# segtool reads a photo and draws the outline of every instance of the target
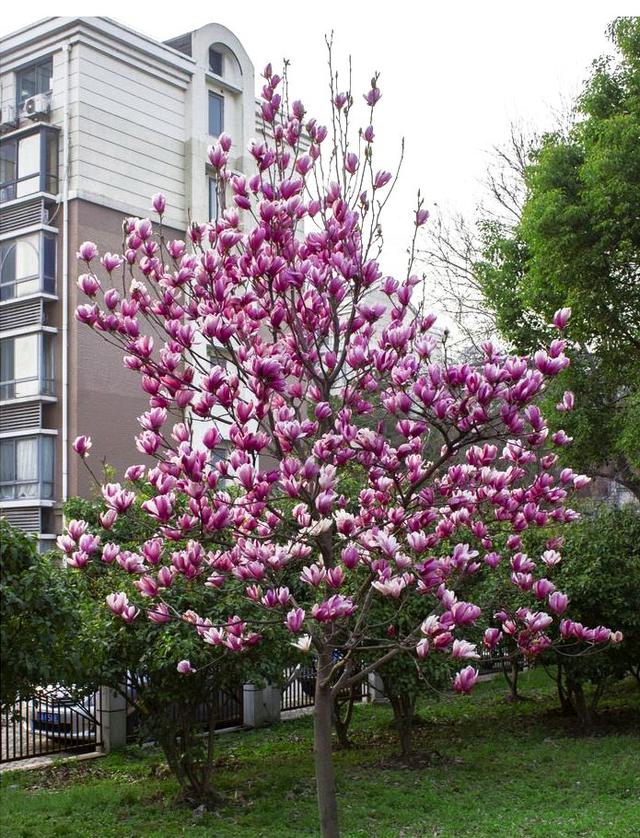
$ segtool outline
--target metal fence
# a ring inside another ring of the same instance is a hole
[[[284,673],[285,682],[283,686],[281,700],[281,711],[296,710],[314,706],[315,686],[315,673],[311,670],[298,666],[287,668]]]
[[[502,673],[505,666],[510,671],[512,666],[512,661],[509,656],[499,657],[493,657],[489,654],[482,654],[478,664],[478,668],[481,675]],[[524,663],[522,658],[518,658],[517,662],[518,670],[522,671],[524,667]]]
[[[309,667],[300,666],[290,667],[285,670],[281,701],[281,711],[297,710],[315,706],[315,671]],[[346,698],[350,692],[356,701],[362,701],[367,699],[369,695],[369,687],[368,682],[364,681],[343,692]]]
[[[241,686],[232,691],[217,690],[213,697],[214,711],[216,720],[215,729],[222,730],[243,725],[243,687]],[[139,741],[141,734],[141,720],[136,706],[137,694],[136,689],[128,683],[125,687],[127,720],[127,742]],[[208,725],[209,721],[210,706],[204,702],[196,707],[193,723],[196,727]],[[177,707],[173,706],[170,711],[177,720],[178,712]]]
[[[0,713],[0,762],[5,763],[48,755],[91,752],[102,744],[101,729],[101,694],[99,690],[79,696],[63,688],[41,689],[33,698],[2,706]]]

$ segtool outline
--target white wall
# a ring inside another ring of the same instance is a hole
[[[185,92],[171,82],[151,75],[142,68],[115,59],[91,44],[80,43],[76,46],[79,76],[71,122],[72,141],[71,152],[71,193],[78,192],[85,198],[118,209],[124,204],[130,214],[147,215],[150,211],[150,196],[161,190],[167,197],[166,223],[181,229],[186,225],[184,175]]]

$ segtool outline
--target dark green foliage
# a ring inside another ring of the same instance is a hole
[[[624,643],[595,649],[573,642],[561,644],[556,651],[545,656],[541,661],[560,665],[558,684],[560,701],[565,711],[582,715],[585,722],[589,721],[603,691],[614,681],[631,672],[638,678],[640,673],[640,512],[635,505],[630,504],[621,509],[585,504],[581,520],[564,529],[565,544],[561,549],[563,558],[560,564],[546,573],[557,589],[569,595],[569,606],[564,616],[589,627],[604,626],[624,632]],[[499,607],[509,611],[522,604],[522,597],[509,579],[510,568],[504,563],[497,572],[479,575],[472,583],[474,600],[482,605],[485,624],[491,624],[491,616]],[[529,530],[523,534],[524,551],[536,561],[545,548],[544,543],[552,533]],[[579,707],[585,683],[591,683],[594,688],[589,706]],[[545,610],[547,604],[531,596],[528,605],[532,610]],[[515,649],[506,638],[497,649],[512,653]]]
[[[551,577],[558,588],[569,594],[570,602],[568,613],[572,619],[589,626],[604,625],[623,632],[624,640],[621,644],[582,656],[575,656],[575,648],[560,648],[556,658],[562,669],[559,685],[561,702],[568,699],[565,709],[579,714],[588,723],[602,693],[612,681],[632,671],[638,679],[640,675],[640,510],[630,505],[622,509],[603,508],[585,512],[583,519],[568,529],[562,562]],[[585,682],[591,682],[595,688],[590,704],[582,705]]]
[[[525,171],[526,198],[519,223],[512,227],[490,219],[480,224],[484,253],[475,270],[499,329],[519,352],[535,349],[550,336],[548,325],[555,309],[570,305],[573,313],[567,335],[573,343],[571,368],[559,378],[547,397],[552,405],[565,388],[575,390],[577,410],[554,421],[575,438],[568,455],[572,465],[593,475],[612,477],[640,498],[640,216],[637,211],[640,190],[640,18],[620,18],[610,26],[610,35],[618,56],[595,61],[590,79],[577,103],[574,124],[568,132],[545,135]]]
[[[64,575],[57,560],[39,554],[34,540],[24,533],[11,527],[4,518],[0,518],[0,629],[1,679],[0,700],[3,704],[15,701],[18,695],[23,699],[29,696],[36,687],[65,680],[71,683],[79,683],[83,652],[76,641],[76,612],[66,590]]]

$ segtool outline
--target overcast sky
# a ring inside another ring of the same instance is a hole
[[[327,79],[324,34],[334,29],[336,60],[353,57],[355,92],[364,91],[373,71],[378,70],[383,97],[378,107],[378,163],[381,168],[393,168],[403,135],[407,144],[402,178],[386,220],[385,239],[389,249],[384,266],[388,272],[401,265],[400,259],[409,232],[408,221],[418,186],[429,202],[470,213],[481,195],[481,184],[489,148],[506,140],[510,122],[517,119],[540,130],[553,124],[553,110],[574,99],[595,57],[610,50],[604,29],[616,15],[639,13],[640,2],[594,2],[590,0],[538,0],[534,2],[465,2],[461,0],[383,3],[325,0],[318,2],[245,2],[169,4],[181,15],[162,13],[162,3],[135,3],[110,0],[107,15],[161,41],[214,20],[229,27],[244,44],[259,73],[268,60],[277,66],[286,56],[291,62],[291,91],[294,98],[302,98],[309,111],[326,120]],[[51,14],[51,4],[32,0],[26,4],[5,3],[0,23],[4,34]],[[60,14],[86,15],[95,12],[85,4],[60,4],[53,9]]]

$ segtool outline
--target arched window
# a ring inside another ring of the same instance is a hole
[[[209,49],[209,68],[211,72],[221,77],[224,77],[224,56],[221,50],[215,46],[211,46]]]

